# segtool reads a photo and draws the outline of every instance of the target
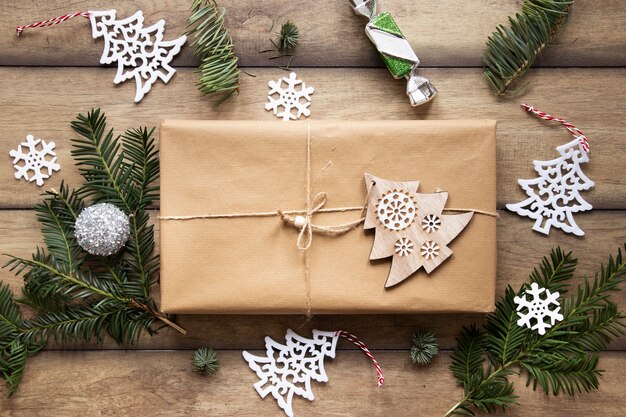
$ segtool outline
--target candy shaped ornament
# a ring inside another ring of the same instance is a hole
[[[364,227],[366,229],[375,229],[375,239],[370,256],[371,260],[392,257],[392,266],[384,287],[390,287],[402,282],[422,267],[429,274],[454,253],[447,245],[467,226],[473,216],[473,212],[451,215],[443,214],[448,196],[448,192],[440,192],[429,194],[417,193],[420,181],[398,182],[390,181],[365,173],[366,186],[370,188]]]
[[[269,337],[265,337],[266,356],[256,356],[244,350],[243,355],[249,366],[256,374],[260,380],[253,385],[262,399],[270,394],[276,399],[279,406],[289,417],[294,417],[292,404],[294,396],[300,396],[311,401],[315,400],[310,381],[327,382],[328,378],[324,366],[325,357],[334,358],[339,337],[346,338],[362,350],[373,362],[377,372],[378,386],[382,387],[384,379],[381,369],[369,350],[356,336],[341,330],[333,332],[313,330],[313,337],[310,339],[303,337],[288,329],[285,337],[286,343],[280,344]]]
[[[390,13],[377,13],[377,0],[351,0],[351,6],[357,15],[367,18],[368,22],[365,29],[366,34],[378,51],[381,58],[394,78],[406,78],[407,82],[406,92],[412,106],[418,106],[427,103],[437,95],[437,91],[428,78],[417,75],[417,71],[420,61],[393,18]]]
[[[562,119],[546,114],[527,105],[523,105],[524,109],[545,120],[553,120],[563,124],[576,139],[556,148],[560,156],[554,159],[546,161],[533,161],[534,167],[539,176],[534,179],[521,179],[517,181],[529,197],[517,204],[507,204],[507,209],[535,220],[533,230],[548,235],[552,226],[559,228],[565,232],[580,236],[584,236],[584,232],[577,224],[573,216],[574,213],[591,210],[592,206],[580,196],[580,192],[592,188],[595,184],[582,171],[581,164],[589,162],[589,143],[587,138],[579,129]]]
[[[100,60],[100,64],[112,64],[117,63],[117,71],[113,83],[118,84],[130,79],[134,79],[136,84],[135,102],[140,102],[149,91],[156,80],[160,79],[167,84],[176,71],[170,64],[173,57],[179,53],[187,38],[183,36],[173,40],[163,41],[163,35],[166,21],[161,20],[149,27],[144,27],[143,11],[138,11],[130,17],[123,19],[117,19],[116,10],[107,11],[97,11],[77,12],[17,27],[16,32],[18,36],[26,29],[56,25],[72,18],[80,16],[90,20],[93,38],[104,38],[104,49]]]

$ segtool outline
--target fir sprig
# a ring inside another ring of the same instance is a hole
[[[191,15],[187,20],[188,24],[185,34],[193,37],[194,54],[200,61],[198,72],[200,76],[197,86],[199,91],[203,94],[213,94],[220,93],[224,95],[216,104],[220,103],[239,90],[239,70],[237,64],[238,59],[235,55],[233,41],[224,24],[224,9],[220,8],[214,0],[193,0],[191,8]]]
[[[424,365],[429,364],[438,353],[439,349],[437,340],[433,334],[428,332],[416,332],[413,336],[412,340],[413,344],[410,351],[411,360],[418,365]]]
[[[509,18],[509,27],[499,25],[488,39],[483,56],[485,68],[484,74],[496,95],[504,95],[511,92],[512,87],[516,86],[518,80],[527,73],[534,62],[537,55],[549,45],[560,33],[566,23],[573,0],[523,0],[521,12]],[[513,90],[513,94],[523,91],[523,85]]]
[[[21,298],[15,299],[7,286],[0,285],[0,370],[12,395],[16,390],[23,374],[27,356],[40,350],[50,341],[61,343],[93,340],[100,342],[108,335],[120,344],[134,343],[142,332],[153,334],[158,330],[157,321],[184,333],[183,329],[159,312],[150,294],[150,288],[157,281],[159,266],[158,256],[154,254],[154,231],[149,219],[147,208],[158,196],[158,188],[155,184],[159,174],[158,154],[154,142],[153,129],[132,129],[120,136],[113,135],[113,129],[107,129],[105,115],[98,110],[93,110],[84,115],[80,114],[71,126],[79,136],[73,140],[73,154],[80,172],[85,180],[84,185],[75,191],[62,184],[59,189],[47,192],[45,200],[34,208],[44,237],[45,248],[37,248],[30,259],[11,256],[5,266],[25,279]],[[130,217],[131,237],[122,251],[113,257],[95,257],[83,251],[78,244],[74,235],[74,222],[87,203],[106,202],[116,205]],[[20,316],[18,303],[32,307],[37,311],[34,318],[24,319]]]
[[[278,48],[284,50],[288,50],[293,48],[297,46],[299,39],[299,30],[297,26],[289,20],[282,24],[280,31],[277,35],[276,43]]]
[[[219,361],[216,353],[212,349],[208,348],[198,348],[194,353],[192,360],[192,365],[194,372],[211,376],[217,372],[219,368]]]
[[[508,379],[511,374],[525,372],[527,377],[527,385],[532,385],[533,389],[542,388],[545,393],[573,395],[578,392],[598,389],[600,372],[597,368],[598,362],[597,352],[602,350],[616,337],[623,334],[624,316],[609,298],[611,292],[619,290],[619,284],[626,279],[626,265],[620,249],[615,258],[609,257],[608,261],[593,278],[585,278],[584,283],[578,285],[572,295],[561,303],[564,319],[553,326],[543,335],[517,325],[518,318],[514,298],[526,290],[534,282],[552,292],[558,291],[562,295],[568,291],[568,282],[573,276],[577,262],[570,253],[565,253],[558,247],[530,274],[530,282],[523,285],[517,293],[509,286],[496,305],[496,311],[488,316],[484,332],[472,327],[463,329],[452,355],[451,371],[464,390],[464,396],[446,415],[474,415],[474,409],[492,413],[499,408],[505,409],[516,404],[513,385]]]

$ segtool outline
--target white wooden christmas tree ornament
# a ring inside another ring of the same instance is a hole
[[[539,176],[534,179],[521,179],[517,181],[529,197],[516,204],[507,204],[507,209],[535,220],[533,230],[548,235],[553,226],[562,230],[567,233],[583,236],[584,232],[577,224],[574,218],[574,213],[592,210],[592,206],[580,195],[581,191],[590,190],[595,184],[582,171],[581,164],[589,162],[589,142],[583,133],[565,120],[548,115],[527,105],[522,105],[526,110],[545,120],[555,120],[564,125],[576,138],[572,141],[556,148],[560,156],[554,159],[546,161],[533,161],[534,167]]]
[[[144,18],[141,9],[126,19],[117,19],[115,9],[106,11],[97,11],[77,12],[17,27],[16,32],[18,36],[26,29],[56,25],[72,18],[80,16],[90,20],[93,38],[104,38],[104,44],[103,53],[100,60],[100,64],[117,64],[117,71],[113,83],[118,84],[134,78],[136,85],[135,102],[139,102],[150,90],[156,80],[160,79],[167,84],[176,71],[170,64],[174,56],[178,54],[188,38],[184,35],[176,39],[167,41],[163,40],[165,21],[160,20],[151,26],[144,27]]]
[[[447,246],[467,225],[473,216],[473,212],[451,215],[443,214],[448,196],[447,191],[429,194],[418,193],[419,181],[397,182],[387,180],[365,173],[366,186],[370,189],[364,226],[365,229],[375,229],[375,239],[370,256],[371,260],[392,257],[392,266],[385,287],[390,287],[402,282],[422,267],[429,274],[453,254],[452,250]]]
[[[54,142],[47,142],[41,139],[36,139],[31,135],[27,135],[26,142],[22,142],[15,150],[10,150],[9,155],[13,158],[13,162],[15,170],[15,178],[19,180],[23,177],[26,181],[35,182],[39,186],[43,185],[45,179],[49,178],[53,171],[57,171],[61,168],[57,161],[56,153],[52,150],[56,147]]]
[[[291,72],[288,77],[282,77],[278,80],[270,80],[268,84],[270,88],[268,95],[268,101],[265,105],[265,109],[273,112],[276,117],[280,118],[284,121],[294,120],[298,119],[303,115],[307,118],[310,114],[309,108],[311,99],[310,95],[314,92],[314,87],[307,87],[303,80],[298,80],[295,72]]]
[[[264,398],[270,394],[276,399],[279,406],[289,417],[294,416],[292,403],[294,396],[300,396],[311,401],[315,400],[311,385],[311,381],[327,382],[328,378],[324,366],[324,358],[334,358],[339,337],[343,337],[355,344],[373,361],[378,375],[378,387],[382,386],[384,379],[380,367],[367,348],[356,336],[341,330],[333,332],[313,330],[311,339],[303,337],[288,329],[285,337],[286,343],[282,344],[275,341],[269,337],[265,337],[266,356],[256,356],[244,350],[243,356],[251,369],[255,372],[259,379],[253,386],[260,396]]]

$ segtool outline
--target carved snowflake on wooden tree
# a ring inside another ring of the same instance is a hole
[[[184,36],[168,41],[163,40],[165,21],[161,20],[149,27],[143,27],[144,20],[142,11],[138,11],[128,18],[117,20],[115,10],[107,11],[93,11],[89,12],[93,38],[104,37],[104,49],[100,60],[100,64],[108,64],[117,63],[117,71],[114,81],[115,85],[134,78],[136,83],[135,103],[141,101],[145,94],[149,92],[153,83],[160,78],[163,82],[167,83],[176,71],[169,65],[174,56],[179,53],[187,38]]]
[[[369,174],[365,174],[366,187],[371,186],[364,229],[376,229],[374,242],[370,256],[371,260],[392,257],[392,266],[385,286],[390,287],[403,281],[423,266],[428,274],[454,253],[447,246],[467,225],[472,218],[473,212],[451,215],[442,214],[448,197],[447,192],[428,194],[417,193],[420,181],[400,182],[389,181]]]

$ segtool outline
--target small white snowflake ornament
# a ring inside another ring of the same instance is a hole
[[[536,283],[532,283],[530,289],[526,290],[522,297],[517,296],[513,299],[517,306],[517,313],[519,317],[517,322],[518,326],[525,326],[533,330],[537,330],[540,335],[544,335],[547,329],[552,327],[555,323],[563,320],[563,316],[559,313],[560,309],[559,296],[558,292],[551,293],[548,289],[542,288]],[[531,298],[530,300],[526,299],[528,294]],[[547,318],[550,322],[545,322]]]
[[[53,171],[60,171],[60,165],[55,161],[57,160],[56,153],[52,150],[56,147],[54,142],[47,142],[41,139],[36,139],[31,135],[27,135],[26,142],[22,142],[15,150],[11,150],[9,154],[14,158],[13,162],[15,170],[15,178],[19,180],[24,177],[25,181],[34,182],[39,186],[43,185],[45,179],[49,178]],[[28,150],[23,150],[24,146]]]
[[[144,27],[144,18],[141,9],[126,19],[116,19],[116,9],[106,11],[87,11],[71,13],[21,26],[15,27],[18,37],[25,29],[51,26],[56,25],[76,17],[82,17],[90,20],[93,38],[103,37],[104,41],[104,49],[100,60],[100,64],[110,64],[117,63],[117,71],[114,81],[115,85],[133,78],[136,83],[135,103],[141,101],[148,92],[155,81],[160,78],[166,84],[176,71],[170,64],[173,57],[179,53],[187,38],[183,36],[173,40],[164,41],[163,36],[165,21],[161,20],[149,27]]]
[[[312,330],[313,339],[305,338],[288,329],[285,338],[287,343],[281,344],[268,337],[265,338],[266,356],[256,356],[244,350],[243,356],[251,369],[255,372],[260,380],[253,385],[262,399],[271,394],[288,417],[294,417],[292,402],[294,396],[300,396],[311,401],[315,400],[311,385],[311,381],[327,382],[328,378],[324,366],[325,357],[334,358],[339,337],[343,337],[357,346],[372,360],[376,369],[378,378],[378,386],[382,387],[384,379],[380,367],[365,344],[352,334],[341,330],[333,332]]]
[[[273,80],[269,81],[268,103],[265,104],[265,109],[273,111],[274,115],[280,118],[284,121],[295,120],[299,119],[303,115],[307,117],[311,114],[309,108],[311,99],[310,95],[314,92],[314,87],[306,87],[304,81],[298,80],[295,72],[291,72],[288,77],[282,77],[278,80]]]

